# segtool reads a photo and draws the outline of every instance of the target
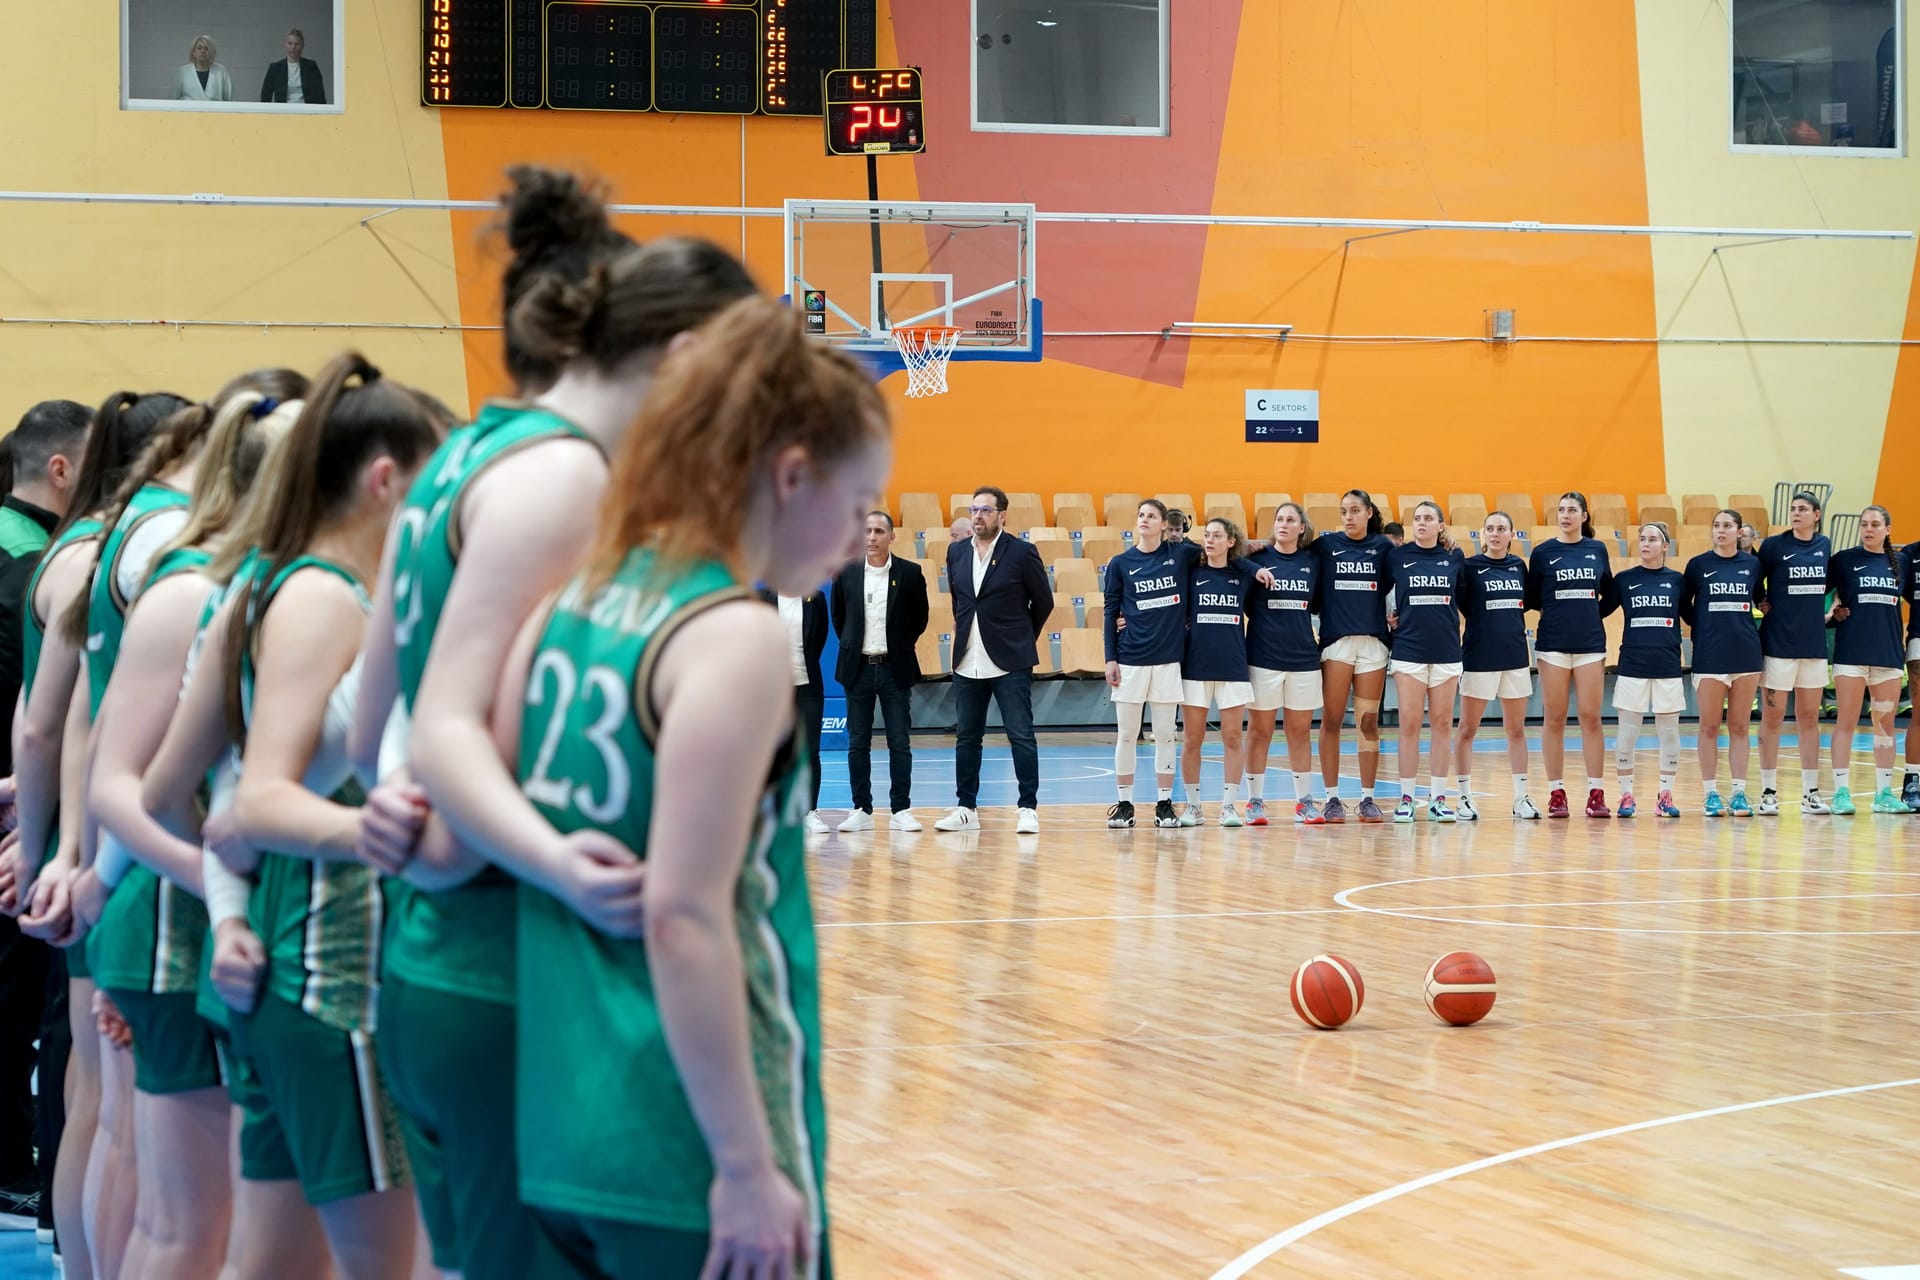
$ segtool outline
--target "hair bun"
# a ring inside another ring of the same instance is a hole
[[[533,165],[516,165],[507,171],[511,189],[500,198],[506,213],[506,240],[516,258],[533,262],[576,244],[598,240],[610,230],[602,191],[568,172]]]

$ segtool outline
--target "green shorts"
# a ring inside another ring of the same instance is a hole
[[[370,1192],[408,1185],[410,1178],[397,1116],[380,1077],[370,1035],[338,1030],[264,990],[251,1015],[234,1014],[230,1024],[236,1056],[251,1063],[260,1083],[259,1105],[245,1110],[241,1138],[243,1177],[260,1181],[297,1178],[309,1203],[318,1206]]]
[[[460,1271],[466,1280],[514,1279],[551,1274],[557,1263],[529,1208],[519,1201],[514,1119],[516,1014],[513,1005],[469,997],[406,981],[389,972],[382,981],[378,1019],[378,1055],[382,1073],[401,1114],[414,1180],[437,1267]]]
[[[109,987],[107,993],[123,1015],[132,1033],[136,1088],[150,1095],[167,1095],[217,1087],[222,1083],[222,1072],[209,1028],[196,1012],[193,994],[161,994]]]
[[[641,1276],[649,1280],[698,1280],[710,1245],[706,1233],[677,1231],[540,1209],[535,1211],[542,1229],[550,1241],[562,1268],[551,1273],[586,1280],[626,1280]],[[818,1256],[813,1267],[794,1273],[805,1280],[832,1280],[831,1246],[824,1235],[817,1242]]]

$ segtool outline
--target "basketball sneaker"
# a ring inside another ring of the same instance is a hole
[[[1450,823],[1457,821],[1457,813],[1443,797],[1435,797],[1430,800],[1427,810],[1427,814],[1429,822]]]
[[[1910,811],[1920,812],[1920,774],[1908,772],[1901,793],[1902,801]]]
[[[1112,829],[1123,829],[1135,827],[1134,807],[1131,801],[1122,800],[1109,807],[1107,818],[1107,826]]]
[[[848,833],[869,830],[874,826],[871,812],[857,808],[850,811],[845,819],[838,825],[837,830],[843,833]]]
[[[1324,825],[1327,820],[1323,814],[1319,805],[1310,797],[1303,797],[1295,803],[1294,818],[1297,825]]]
[[[1894,792],[1890,786],[1878,790],[1874,798],[1872,811],[1877,814],[1907,814],[1909,809],[1898,793]]]
[[[1511,810],[1511,816],[1516,819],[1533,821],[1540,820],[1542,815],[1530,798],[1523,796],[1514,801]]]
[[[1749,818],[1754,816],[1754,811],[1745,790],[1735,790],[1729,802],[1729,814],[1736,818]]]
[[[1236,806],[1233,802],[1223,802],[1218,824],[1224,828],[1235,828],[1243,826],[1243,819]]]
[[[1412,796],[1403,793],[1393,815],[1393,822],[1398,823],[1412,823],[1415,819],[1415,803]]]
[[[1204,811],[1202,805],[1198,802],[1186,802],[1181,811],[1178,820],[1178,826],[1182,828],[1192,828],[1200,826],[1204,821]]]
[[[1250,799],[1247,804],[1245,819],[1248,826],[1268,826],[1268,818],[1263,798],[1256,797]]]
[[[1777,791],[1770,788],[1763,791],[1760,798],[1755,807],[1755,813],[1759,816],[1778,816],[1780,811]]]
[[[805,830],[810,835],[820,835],[827,834],[830,829],[828,825],[816,810],[807,812],[804,822]]]
[[[1162,799],[1156,802],[1155,813],[1155,826],[1159,828],[1173,828],[1180,825],[1178,816],[1175,811],[1171,800]]]
[[[1822,815],[1828,815],[1834,812],[1833,808],[1820,796],[1818,790],[1807,790],[1803,795],[1802,810],[1803,814]]]
[[[1612,814],[1605,799],[1604,792],[1600,787],[1590,789],[1584,815],[1590,819],[1610,819]]]
[[[1726,815],[1726,806],[1721,796],[1716,792],[1710,791],[1706,793],[1703,809],[1704,816],[1710,818],[1718,818]]]
[[[1661,790],[1656,799],[1656,811],[1662,818],[1676,818],[1680,816],[1680,811],[1675,803],[1670,790]]]
[[[1852,816],[1857,812],[1849,787],[1838,787],[1830,805],[1830,812],[1837,816]]]
[[[956,807],[935,823],[935,830],[941,832],[954,832],[972,830],[978,830],[980,825],[976,809],[965,807]]]
[[[1345,806],[1337,795],[1330,795],[1321,811],[1320,824],[1344,824],[1346,820]],[[1314,819],[1310,817],[1302,820],[1312,825]],[[1298,818],[1301,809],[1296,805],[1296,817]],[[1312,801],[1308,800],[1301,802],[1310,806]]]
[[[1550,795],[1547,815],[1548,819],[1567,819],[1570,815],[1570,810],[1567,794],[1564,789],[1554,789]]]
[[[1040,827],[1036,809],[1025,807],[1017,809],[1016,834],[1038,834]]]
[[[888,825],[894,830],[905,832],[918,832],[923,830],[923,826],[911,809],[902,809],[892,813]]]
[[[1363,797],[1359,802],[1356,812],[1357,819],[1362,823],[1382,823],[1387,821],[1386,815],[1382,812],[1373,797]]]
[[[1617,817],[1624,819],[1635,817],[1636,805],[1635,799],[1631,792],[1622,792],[1617,811]]]
[[[1456,816],[1461,821],[1475,822],[1479,820],[1480,816],[1479,812],[1469,796],[1463,795],[1455,809]]]

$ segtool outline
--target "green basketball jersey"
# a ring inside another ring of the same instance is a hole
[[[384,895],[377,873],[357,862],[315,861],[264,849],[249,905],[249,923],[267,950],[267,990],[329,1025],[345,1031],[372,1031],[378,984],[380,935],[385,912]],[[335,573],[361,590],[359,580],[342,567],[316,557],[302,556],[274,571],[256,609],[263,616],[278,591],[293,574],[309,567]],[[345,766],[344,733],[336,744],[325,741],[324,737],[314,755],[338,757],[340,781],[329,783],[329,799],[344,805],[360,805],[365,797]],[[251,723],[254,671],[251,654],[244,654],[241,672],[243,709]],[[308,784],[316,782],[310,769]]]
[[[204,901],[145,865],[135,862],[112,891],[99,921],[87,937],[88,963],[101,987],[165,994],[189,993],[195,991],[209,924]],[[209,553],[197,548],[178,548],[156,561],[142,590],[176,574],[197,572],[210,561]],[[210,616],[204,605],[200,625]]]
[[[517,1121],[522,1199],[538,1207],[682,1231],[706,1231],[712,1164],[669,1051],[652,986],[645,944],[600,935],[556,898],[522,885],[518,966],[520,987]],[[748,595],[724,567],[711,562],[664,572],[645,550],[631,552],[611,582],[587,597],[579,579],[562,595],[538,645],[529,680],[518,764],[524,792],[561,831],[597,827],[645,854],[655,782],[652,714],[645,694],[654,663],[675,629],[706,608]],[[817,961],[803,845],[809,762],[800,757],[797,737],[769,778],[735,892],[734,920],[742,954],[755,1069],[779,1167],[808,1198],[816,1230],[824,1230],[825,1118],[821,1093]]]
[[[132,601],[120,589],[121,562],[130,541],[141,527],[164,512],[183,510],[189,500],[185,492],[150,483],[136,493],[103,544],[89,598],[88,620],[87,663],[91,714],[97,717],[117,657],[124,629],[125,614]]]
[[[561,438],[586,439],[580,429],[556,415],[529,406],[495,402],[484,406],[474,424],[453,433],[421,472],[410,491],[399,520],[392,567],[399,690],[405,710],[411,713],[458,564],[458,506],[470,483],[492,463],[532,445]],[[464,886],[428,894],[396,878],[388,888],[393,913],[385,960],[388,970],[413,984],[498,1003],[514,1002],[515,887],[512,878],[495,868],[485,868]]]
[[[50,540],[49,531],[28,515],[11,507],[0,506],[0,553],[16,558],[44,551]]]
[[[22,626],[22,695],[30,697],[42,648],[47,620],[38,616],[36,602],[38,589],[48,566],[58,553],[74,543],[98,536],[102,529],[102,521],[89,516],[75,521],[44,551],[30,578],[24,603]]]

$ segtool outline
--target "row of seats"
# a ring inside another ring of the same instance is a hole
[[[1256,492],[1252,522],[1238,493],[1210,492],[1197,504],[1192,493],[1108,494],[1097,507],[1091,493],[1055,493],[1050,515],[1037,492],[1009,492],[1008,527],[1017,534],[1044,527],[1074,532],[1091,528],[1132,529],[1142,497],[1153,496],[1197,521],[1222,515],[1257,537],[1269,530],[1277,506],[1298,500],[1315,527],[1325,532],[1339,525],[1340,493],[1311,491],[1297,499],[1284,492]],[[1724,507],[1740,511],[1744,522],[1764,529],[1770,520],[1767,506],[1760,494],[1733,494],[1724,503],[1716,495],[1689,493],[1676,500],[1668,494],[1639,494],[1631,507],[1623,494],[1590,494],[1588,507],[1596,526],[1629,527],[1656,520],[1672,528],[1684,525],[1710,526],[1714,512]],[[1526,493],[1498,493],[1490,504],[1482,493],[1448,493],[1443,502],[1435,494],[1400,494],[1397,506],[1385,491],[1374,491],[1375,502],[1387,518],[1410,523],[1414,506],[1423,501],[1438,502],[1449,525],[1478,530],[1490,509],[1508,511],[1518,529],[1530,529],[1555,519],[1559,494],[1543,494],[1538,504]],[[972,494],[950,494],[944,512],[934,492],[904,492],[898,523],[907,529],[946,528],[952,520],[966,517]]]

